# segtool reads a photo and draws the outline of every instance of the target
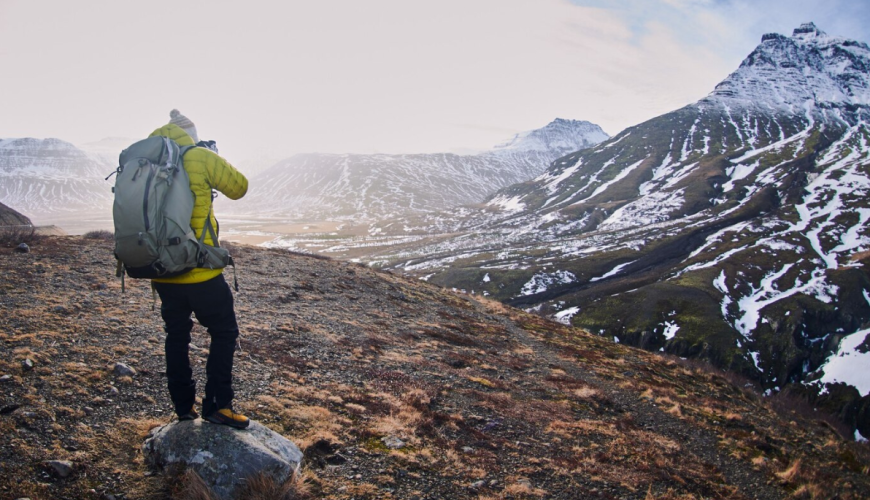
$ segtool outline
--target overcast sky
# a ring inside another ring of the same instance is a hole
[[[587,120],[599,124],[610,134],[700,99],[740,64],[767,31],[788,34],[802,22],[813,21],[827,33],[870,42],[870,2],[862,0],[433,0],[184,1],[0,0],[0,137],[56,137],[78,144],[113,136],[140,138],[168,121],[170,109],[177,108],[195,122],[202,139],[216,139],[225,158],[242,163],[257,155],[278,157],[300,152],[430,152],[486,149],[520,131],[541,127],[557,117]]]

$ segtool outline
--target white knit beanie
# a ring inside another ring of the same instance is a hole
[[[171,119],[169,123],[178,126],[188,133],[195,143],[199,142],[199,141],[195,125],[190,119],[180,113],[177,109],[173,109],[170,113]]]

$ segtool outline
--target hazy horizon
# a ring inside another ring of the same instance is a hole
[[[428,3],[393,0],[309,2],[250,2],[243,7],[230,2],[152,2],[147,10],[131,4],[101,0],[81,2],[0,0],[0,63],[3,69],[0,137],[54,137],[80,145],[109,137],[140,138],[168,121],[170,109],[177,108],[196,123],[201,138],[218,140],[223,155],[234,161],[284,157],[297,153],[416,153],[485,150],[523,131],[542,127],[557,117],[591,121],[610,134],[703,98],[749,54],[767,31],[789,34],[799,23],[812,21],[829,34],[868,41],[870,5],[860,2],[676,0],[481,0]]]

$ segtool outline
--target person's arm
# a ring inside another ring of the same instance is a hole
[[[248,181],[245,176],[219,155],[205,149],[208,155],[206,163],[206,171],[207,179],[211,187],[233,200],[241,199],[246,193],[248,188]]]

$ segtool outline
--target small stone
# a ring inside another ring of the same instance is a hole
[[[53,460],[45,462],[45,464],[52,468],[59,477],[64,478],[68,477],[73,471],[73,463],[69,461],[61,460]]]
[[[29,253],[30,251],[30,247],[25,243],[20,243],[15,249],[14,251],[18,253]]]
[[[93,414],[94,413],[94,409],[90,407],[87,406],[83,408],[83,412],[87,415],[89,416]]]
[[[406,443],[400,439],[394,436],[388,436],[381,439],[385,446],[390,449],[400,449],[406,446]]]
[[[472,453],[474,450],[474,448],[467,446],[466,446],[462,448],[462,451],[465,453]]]
[[[475,490],[480,489],[484,487],[487,481],[481,480],[475,482],[470,485],[470,488]]]
[[[113,371],[115,375],[122,376],[134,376],[137,374],[136,370],[129,366],[123,363],[118,362],[114,366]]]
[[[119,395],[120,392],[118,388],[114,386],[110,386],[109,389],[110,394],[114,395],[115,396]]]
[[[7,375],[0,376],[0,382],[6,382],[11,380],[11,375],[5,374]]]
[[[347,462],[347,458],[340,454],[336,453],[336,454],[326,457],[325,461],[328,465],[337,466],[345,464]]]
[[[111,323],[115,323],[119,324],[123,322],[122,321],[120,318],[114,317],[109,317],[107,320],[107,322]]]
[[[29,371],[33,369],[35,365],[34,362],[30,358],[26,358],[22,363],[22,369],[25,371]]]
[[[0,415],[10,414],[11,413],[18,409],[22,405],[16,404],[10,404],[12,405],[7,405],[0,408]]]

